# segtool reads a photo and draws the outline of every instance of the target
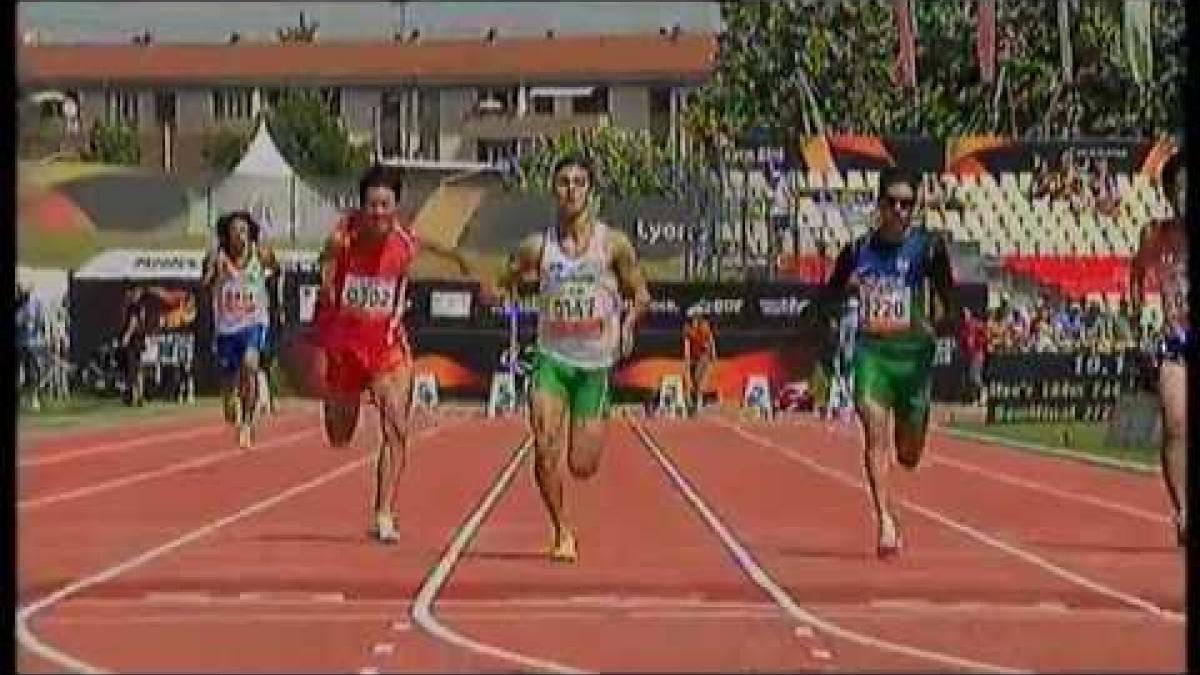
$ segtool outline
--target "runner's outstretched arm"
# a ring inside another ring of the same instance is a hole
[[[828,326],[840,312],[839,307],[857,281],[854,277],[854,265],[853,244],[846,244],[839,253],[828,280],[817,292],[811,304],[806,307],[802,315],[802,319],[812,322],[823,329]]]
[[[940,335],[953,335],[961,318],[961,314],[953,277],[952,267],[945,239],[940,236],[935,236],[931,245],[929,274],[933,289],[942,308],[943,314],[939,321],[934,323],[935,332]]]
[[[499,294],[493,280],[479,269],[478,265],[459,249],[450,247],[436,241],[422,239],[421,244],[422,249],[439,258],[452,262],[457,265],[462,275],[473,278],[480,283],[482,295],[486,299],[496,298]]]
[[[645,276],[637,259],[636,251],[628,236],[621,232],[613,232],[612,246],[613,264],[618,280],[626,294],[632,297],[632,306],[622,324],[622,347],[627,356],[632,350],[634,329],[643,314],[648,310],[651,300]]]
[[[539,232],[527,236],[522,240],[517,249],[509,258],[503,270],[497,279],[497,285],[515,302],[519,296],[519,285],[532,274],[536,274],[539,265],[542,245],[542,236]]]

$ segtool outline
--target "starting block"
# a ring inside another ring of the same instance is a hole
[[[752,413],[768,420],[772,418],[774,413],[769,383],[768,379],[761,375],[750,375],[747,379],[743,397],[743,411]]]
[[[439,404],[438,384],[435,376],[430,371],[421,371],[415,375],[412,390],[411,410],[415,412],[422,409],[432,412],[436,411]]]
[[[687,417],[687,408],[684,393],[683,381],[681,375],[665,375],[660,381],[655,414],[661,416],[683,418]]]
[[[509,371],[497,371],[493,374],[486,411],[486,417],[492,417],[515,412],[517,408],[517,399],[513,374]]]

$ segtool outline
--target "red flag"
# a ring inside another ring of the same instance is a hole
[[[896,69],[898,84],[906,88],[915,88],[917,79],[916,72],[916,35],[911,8],[910,0],[892,0],[894,15],[899,41],[899,46]]]
[[[996,0],[978,0],[977,13],[977,52],[980,68],[981,78],[984,83],[990,83],[994,80],[996,67]]]

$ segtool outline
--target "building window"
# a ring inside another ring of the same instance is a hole
[[[648,116],[650,131],[657,139],[664,140],[669,136],[672,122],[671,117],[671,105],[672,89],[668,87],[651,87],[648,92]]]
[[[515,111],[517,96],[517,87],[479,87],[477,91],[475,110],[477,114],[486,115],[509,114]]]
[[[241,87],[212,90],[213,117],[217,120],[242,120],[252,118],[255,112],[253,108],[254,92],[252,88]]]
[[[336,117],[340,117],[342,113],[342,89],[339,87],[321,87],[318,92],[320,97],[330,114]]]
[[[477,145],[477,153],[476,160],[481,163],[496,164],[502,164],[518,157],[518,139],[504,139],[502,140],[478,140]]]
[[[138,97],[136,92],[117,90],[106,91],[106,120],[111,123],[124,123],[136,127],[138,123]]]
[[[534,115],[554,115],[554,97],[546,95],[535,95],[531,97],[532,101],[531,109]]]
[[[609,91],[607,87],[601,86],[593,88],[591,95],[576,96],[572,98],[572,110],[574,114],[607,114],[609,111]]]

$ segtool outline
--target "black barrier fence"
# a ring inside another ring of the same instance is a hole
[[[747,367],[770,368],[774,384],[807,378],[816,362],[830,354],[830,331],[798,319],[818,291],[814,285],[766,282],[749,284],[723,284],[651,283],[652,307],[644,320],[630,365],[639,361],[663,357],[680,358],[680,331],[691,309],[702,309],[713,326],[722,355],[757,354]],[[198,281],[166,277],[137,280],[72,278],[69,289],[72,359],[82,365],[119,335],[125,292],[136,285],[160,300],[152,304],[150,322],[154,332],[190,332],[195,336],[194,369],[198,394],[215,392],[218,382],[213,354],[211,304],[201,291]],[[502,351],[507,348],[509,319],[502,307],[481,303],[477,284],[465,281],[411,282],[405,321],[418,355],[437,354],[458,364],[461,370],[475,375],[447,375],[447,387],[460,386],[462,395],[485,396],[488,376],[498,365]],[[311,322],[318,283],[315,268],[295,268],[286,276],[285,307],[287,321],[278,340],[284,344],[296,330]],[[952,344],[943,343],[935,370],[935,394],[946,400],[962,400],[965,390],[965,367]],[[986,286],[966,285],[959,290],[963,303],[980,313],[986,305]],[[519,317],[520,332],[528,339],[537,321],[533,306],[527,304]],[[636,389],[658,386],[644,378],[645,368],[626,386]]]
[[[988,397],[987,422],[992,423],[1074,421],[1103,421],[1108,419],[1119,397],[1137,390],[1137,374],[1135,355],[1131,353],[1115,354],[1048,354],[1027,353],[990,356],[985,369],[985,380]]]

